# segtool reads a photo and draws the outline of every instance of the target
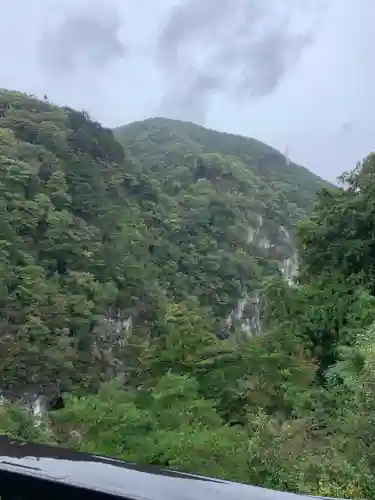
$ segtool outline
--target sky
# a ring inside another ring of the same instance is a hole
[[[164,116],[192,121],[217,130],[253,137],[273,146],[327,180],[333,181],[344,171],[355,167],[356,163],[375,148],[375,101],[373,56],[375,49],[375,2],[371,0],[232,0],[61,0],[35,0],[31,2],[3,0],[0,42],[3,49],[0,70],[0,87],[24,91],[41,97],[46,94],[55,103],[86,110],[95,119],[107,126],[113,127],[152,116]]]

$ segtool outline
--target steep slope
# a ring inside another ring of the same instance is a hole
[[[238,161],[275,191],[285,196],[292,211],[291,215],[303,216],[311,211],[315,202],[317,190],[323,187],[328,187],[328,183],[305,168],[293,163],[289,163],[281,153],[273,148],[257,140],[237,135],[219,132],[188,122],[162,118],[153,118],[118,127],[114,131],[115,135],[120,141],[142,165],[152,167],[159,166],[160,176],[164,175],[161,166],[178,165],[185,156],[190,154],[196,156],[208,153],[215,153]]]
[[[171,142],[153,145],[141,134],[133,142],[125,140],[125,153],[111,131],[92,121],[85,113],[55,106],[22,93],[0,90],[0,261],[2,278],[0,292],[1,330],[0,348],[2,387],[59,380],[67,388],[77,385],[96,386],[100,381],[118,372],[127,360],[118,340],[125,340],[131,328],[149,337],[163,337],[170,309],[186,311],[205,321],[205,329],[210,335],[235,333],[258,334],[261,327],[261,304],[259,292],[267,279],[283,274],[288,280],[296,269],[296,257],[292,236],[293,222],[303,214],[302,205],[298,205],[238,157],[200,151],[164,129],[163,136],[172,134]],[[310,196],[321,181],[315,179]]]
[[[129,316],[128,308],[138,308],[141,301],[150,304],[143,318],[153,317],[153,306],[158,307],[152,283],[154,276],[148,256],[148,240],[137,204],[132,202],[130,189],[132,165],[126,161],[123,150],[110,131],[89,120],[87,115],[68,108],[60,108],[21,93],[1,90],[0,145],[0,257],[1,278],[0,295],[1,326],[0,349],[0,387],[6,388],[59,380],[65,388],[95,384],[116,368],[114,361],[116,354],[112,347],[116,326],[112,328],[113,321],[118,319],[117,309]],[[148,293],[153,299],[147,300]],[[108,348],[111,352],[109,363]]]
[[[114,133],[143,174],[157,181],[164,194],[177,203],[180,221],[179,246],[185,259],[190,255],[194,233],[202,243],[201,230],[211,235],[211,247],[199,251],[200,259],[204,260],[204,268],[189,268],[195,274],[186,279],[191,282],[202,276],[190,292],[212,305],[212,293],[218,297],[218,286],[213,292],[207,289],[220,275],[219,267],[211,266],[210,259],[216,262],[220,251],[224,252],[228,259],[237,261],[237,268],[232,270],[229,264],[223,264],[227,274],[222,280],[228,295],[220,294],[215,314],[221,317],[226,311],[227,325],[231,328],[236,324],[249,335],[260,331],[261,304],[259,298],[259,289],[266,276],[275,275],[280,271],[286,280],[291,282],[297,271],[297,256],[293,241],[293,226],[296,221],[306,216],[313,208],[317,190],[330,185],[301,166],[288,163],[281,153],[256,140],[209,130],[191,123],[161,118],[155,118],[119,127]],[[180,264],[175,270],[176,274],[183,269]],[[232,301],[237,294],[238,302]]]
[[[304,493],[321,498],[375,498],[375,457],[374,452],[375,378],[375,155],[371,155],[347,177],[348,189],[322,190],[313,213],[296,228],[300,265],[298,287],[288,285],[279,275],[279,265],[293,248],[293,219],[299,214],[294,203],[237,157],[218,153],[187,154],[174,163],[161,159],[159,166],[151,158],[131,161],[110,132],[84,114],[18,93],[0,90],[0,433],[14,438],[58,445],[144,463],[282,490]],[[247,333],[254,333],[261,319],[267,332],[241,343],[215,336],[220,326],[241,317]],[[8,400],[26,403],[38,414],[37,426],[34,417]],[[266,319],[255,316],[263,296],[267,299]],[[41,406],[60,408],[40,417]]]

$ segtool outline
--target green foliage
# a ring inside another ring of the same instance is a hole
[[[55,441],[50,432],[47,421],[40,420],[35,426],[35,421],[29,412],[19,406],[15,405],[3,404],[0,408],[0,434],[4,435],[5,434],[11,438],[47,444],[55,444]]]
[[[343,180],[346,188],[333,188],[303,168],[286,162],[279,153],[257,141],[204,129],[193,124],[161,119],[148,120],[111,131],[92,121],[86,113],[55,106],[24,94],[2,90],[0,96],[6,112],[0,119],[0,389],[18,393],[29,385],[56,384],[64,391],[65,407],[36,418],[19,403],[0,405],[0,432],[34,441],[57,444],[146,463],[279,489],[340,498],[373,498],[375,494],[374,416],[375,412],[375,340],[374,165],[372,154]],[[293,287],[280,277],[279,265],[294,253],[293,224],[302,217],[296,232],[301,271]],[[253,315],[251,299],[256,295],[263,334],[253,337],[239,334],[237,325]],[[248,311],[238,312],[240,297],[248,298]]]
[[[271,148],[255,140],[208,130],[190,123],[161,119],[152,119],[121,127],[114,132],[141,173],[137,184],[132,188],[145,212],[152,207],[153,217],[152,224],[156,237],[153,246],[153,259],[164,272],[163,278],[179,302],[196,296],[201,304],[212,308],[214,317],[223,319],[231,312],[244,289],[250,292],[256,291],[267,276],[278,274],[279,261],[290,255],[292,242],[283,242],[279,234],[282,226],[292,234],[294,222],[313,207],[317,189],[329,185],[301,167],[287,164],[284,157]],[[262,170],[261,165],[271,155],[269,168]],[[271,245],[262,247],[262,240],[270,240]]]
[[[283,283],[272,282],[264,292],[267,302],[268,315],[267,320],[269,329],[283,332],[288,331],[300,340],[297,342],[309,351],[318,364],[318,374],[324,376],[325,371],[338,360],[340,346],[352,344],[358,334],[375,321],[375,298],[361,287],[354,287],[350,280],[342,281],[335,280],[335,270],[331,277],[327,275],[318,276],[306,285],[291,289]]]
[[[192,123],[160,118],[154,118],[147,120],[133,123],[116,129],[115,134],[124,145],[140,162],[143,168],[152,169],[155,175],[163,177],[179,164],[189,166],[185,156],[214,155],[224,158],[231,158],[253,174],[252,179],[256,187],[265,193],[269,192],[276,196],[283,194],[287,201],[291,212],[296,211],[310,209],[314,206],[317,188],[328,187],[328,184],[307,170],[292,163],[288,164],[279,152],[259,141],[236,135],[223,133],[201,127]],[[265,198],[262,193],[259,197],[263,204]],[[188,176],[185,170],[185,178]]]
[[[95,141],[100,141],[101,129],[103,137],[103,154],[96,160],[77,123],[90,127],[90,121],[82,114],[80,123],[76,112],[56,108],[24,95],[3,91],[0,98],[10,106],[1,121],[0,195],[1,225],[0,231],[1,261],[1,292],[0,303],[2,332],[0,350],[9,354],[2,358],[1,384],[3,388],[26,383],[57,379],[68,389],[90,376],[93,339],[96,325],[105,317],[109,308],[116,300],[119,290],[115,282],[115,276],[108,274],[102,259],[108,245],[112,245],[104,227],[112,221],[112,233],[116,234],[121,215],[121,207],[117,205],[120,195],[118,168],[104,161],[115,158],[124,159],[117,152],[121,149],[110,132],[96,126],[97,135]],[[117,213],[117,223],[113,221],[112,213]],[[99,382],[91,379],[88,385]]]

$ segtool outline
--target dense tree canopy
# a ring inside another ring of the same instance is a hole
[[[6,111],[0,120],[0,389],[10,400],[0,406],[0,433],[223,478],[284,490],[345,498],[372,498],[375,494],[375,455],[372,447],[375,409],[375,296],[374,209],[375,157],[370,154],[354,171],[343,176],[344,186],[336,189],[299,166],[285,162],[280,154],[257,141],[207,130],[192,124],[159,119],[132,124],[112,132],[91,120],[87,113],[59,107],[20,93],[1,90],[0,101]],[[24,398],[16,396],[33,387],[45,387],[52,383],[63,393],[65,408],[53,408],[37,420],[24,408]],[[293,283],[282,271],[298,251],[300,272]]]

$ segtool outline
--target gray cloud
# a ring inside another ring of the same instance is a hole
[[[186,120],[201,124],[205,122],[206,116],[209,110],[210,98],[213,92],[222,88],[222,80],[210,72],[204,73],[203,71],[191,73],[187,70],[175,76],[171,88],[165,92],[161,100],[159,107],[161,114],[173,118]]]
[[[156,49],[156,60],[163,73],[164,79],[164,95],[160,107],[160,114],[182,118],[187,117],[193,121],[204,122],[211,98],[216,92],[224,90],[232,94],[238,99],[250,98],[257,99],[274,92],[288,72],[298,60],[301,53],[312,41],[312,32],[292,33],[287,17],[272,7],[276,4],[264,6],[264,2],[253,0],[192,0],[182,0],[171,12],[159,37]]]
[[[161,98],[158,107],[158,114],[205,124],[212,98],[220,92],[229,95],[239,101],[246,99],[255,100],[273,93],[297,61],[301,53],[312,41],[311,31],[293,33],[287,16],[274,7],[281,4],[272,0],[266,5],[260,0],[182,0],[167,11],[166,20],[156,38],[149,39],[146,49],[139,44],[125,45],[120,36],[124,21],[115,0],[94,0],[78,7],[73,4],[43,31],[37,46],[39,62],[45,73],[55,79],[63,75],[74,79],[77,93],[89,85],[93,93],[95,84],[99,95],[103,68],[123,58],[151,58],[161,72],[162,80]],[[94,82],[87,79],[92,72],[96,72]]]
[[[80,7],[72,7],[64,16],[59,18],[56,24],[52,23],[44,30],[37,44],[39,62],[44,70],[49,73],[69,73],[99,68],[126,56],[127,51],[125,45],[118,35],[122,26],[121,13],[115,4],[109,0],[105,4],[92,2]]]

